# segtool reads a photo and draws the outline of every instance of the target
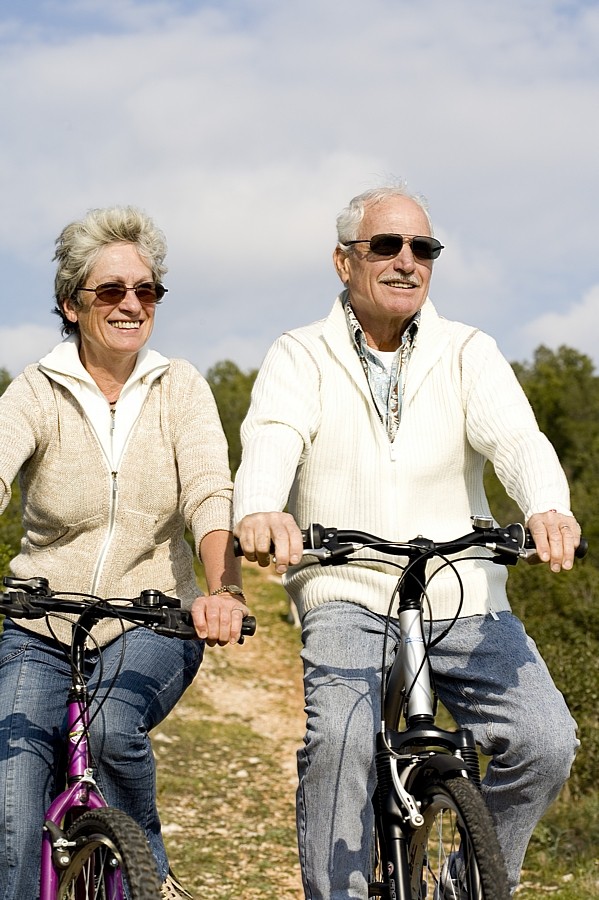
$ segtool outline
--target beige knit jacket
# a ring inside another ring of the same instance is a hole
[[[184,537],[185,525],[192,531],[196,549],[209,531],[231,529],[232,489],[225,438],[210,387],[193,366],[184,360],[172,360],[167,370],[152,383],[121,460],[119,472],[111,472],[91,424],[70,391],[41,372],[37,364],[29,366],[0,397],[0,512],[8,505],[12,480],[20,473],[24,532],[19,555],[11,561],[11,572],[18,577],[46,576],[53,591],[93,592],[103,597],[134,597],[144,588],[156,588],[190,603],[199,593],[193,570],[193,554]],[[117,623],[107,619],[94,628],[94,637],[103,645],[122,631]],[[70,640],[70,624],[53,620],[53,629],[64,643]],[[18,623],[40,634],[49,634],[44,621]]]

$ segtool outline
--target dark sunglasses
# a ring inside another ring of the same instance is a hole
[[[347,245],[366,243],[370,245],[370,251],[381,257],[391,258],[397,256],[401,251],[405,243],[410,245],[414,257],[425,260],[437,259],[444,247],[437,239],[427,236],[414,236],[395,234],[376,234],[369,240],[355,240],[343,242]]]
[[[80,291],[95,293],[100,302],[109,305],[114,305],[123,301],[128,291],[134,291],[138,299],[142,303],[147,303],[151,304],[160,302],[167,290],[161,283],[146,282],[130,287],[120,283],[104,283],[99,285],[94,288],[79,288]]]

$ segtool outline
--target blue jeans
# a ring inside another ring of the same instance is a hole
[[[6,620],[0,643],[0,897],[4,900],[35,900],[39,895],[39,876],[41,833],[44,811],[64,785],[54,781],[65,735],[67,691],[70,685],[70,668],[58,647]],[[103,649],[100,665],[97,651],[86,654],[90,691],[100,689],[91,711],[101,705],[100,713],[91,726],[91,747],[98,769],[98,784],[108,804],[124,810],[136,820],[146,834],[163,880],[169,870],[156,805],[155,764],[148,732],[165,718],[194,678],[202,659],[204,643],[165,638],[141,627],[127,632],[124,648],[119,638]],[[117,680],[104,704],[101,699],[116,672]]]
[[[307,612],[303,622],[303,657],[307,721],[306,739],[298,754],[297,828],[304,889],[307,900],[343,900],[367,898],[366,872],[369,864],[373,819],[370,799],[375,785],[374,758],[375,735],[380,725],[380,695],[384,618],[356,605],[343,602],[329,602]],[[536,647],[517,618],[506,611],[497,618],[477,616],[459,620],[444,641],[431,651],[439,698],[461,726],[470,728],[483,752],[492,757],[483,784],[483,792],[495,824],[506,861],[512,891],[518,883],[521,866],[532,831],[567,779],[578,743],[575,734],[576,726]],[[432,626],[435,637],[447,623],[437,622]],[[396,622],[391,637],[397,638]]]

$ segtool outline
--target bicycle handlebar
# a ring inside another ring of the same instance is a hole
[[[362,531],[326,527],[315,523],[301,530],[305,555],[316,557],[322,565],[341,564],[345,557],[358,550],[367,548],[374,549],[393,555],[414,557],[418,555],[431,554],[451,555],[474,545],[491,550],[495,555],[493,561],[499,564],[514,565],[521,558],[531,558],[537,553],[531,533],[520,523],[513,523],[505,527],[493,527],[491,518],[474,516],[473,521],[473,531],[457,539],[446,542],[436,542],[419,536],[407,542],[390,541]],[[576,558],[582,558],[588,553],[588,542],[582,537],[575,553]],[[234,552],[236,556],[244,556],[239,539],[234,537]],[[271,544],[269,552],[274,555],[275,547]]]
[[[185,639],[199,639],[192,621],[191,611],[181,608],[180,601],[153,589],[143,590],[137,598],[118,598],[102,599],[91,597],[75,599],[60,593],[51,591],[46,578],[19,579],[6,576],[3,580],[3,585],[12,589],[0,594],[0,613],[12,618],[39,619],[52,612],[82,614],[93,609],[93,615],[99,619],[108,618],[117,618],[148,627],[160,635]],[[254,635],[256,628],[256,618],[248,615],[242,621],[240,644],[244,636]],[[128,602],[131,606],[113,605]]]
[[[534,557],[536,550],[530,531],[518,522],[504,527],[493,527],[490,519],[473,516],[473,531],[451,541],[438,542],[419,536],[407,542],[390,541],[364,532],[348,529],[339,529],[313,524],[302,531],[303,544],[307,555],[315,556],[324,565],[342,562],[344,558],[361,549],[376,549],[389,554],[414,558],[425,555],[452,555],[470,547],[480,547],[491,551],[494,555],[493,561],[502,564],[513,565],[520,559]],[[583,558],[588,550],[588,542],[583,537],[575,552],[576,558]]]

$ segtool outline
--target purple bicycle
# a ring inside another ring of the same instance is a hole
[[[155,590],[145,590],[135,599],[114,598],[106,600],[95,597],[52,592],[45,578],[35,578],[27,580],[5,577],[2,582],[7,590],[0,594],[0,614],[14,618],[36,619],[52,615],[74,614],[71,647],[65,649],[71,662],[72,684],[67,701],[68,738],[64,777],[65,789],[54,799],[46,813],[43,828],[39,900],[160,900],[161,889],[154,860],[142,830],[132,818],[119,809],[108,807],[96,783],[89,745],[89,730],[98,711],[91,713],[91,702],[84,674],[84,650],[91,628],[103,618],[109,617],[147,627],[162,635],[185,639],[196,638],[190,613],[180,608],[180,601]],[[252,616],[245,616],[241,636],[254,634],[256,622]]]

